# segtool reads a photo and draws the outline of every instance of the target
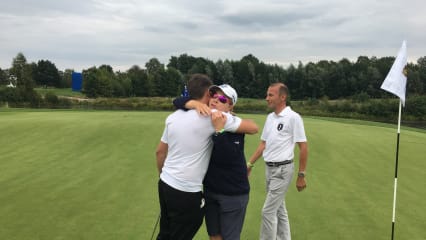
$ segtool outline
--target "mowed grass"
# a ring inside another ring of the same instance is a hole
[[[158,175],[155,163],[155,149],[162,132],[167,112],[63,111],[51,111],[3,110],[0,114],[0,239],[150,239],[159,211],[157,192]],[[366,122],[360,123],[332,121],[305,117],[304,121],[309,143],[308,187],[304,192],[297,193],[294,180],[285,201],[289,212],[293,239],[390,239],[391,227],[396,138],[396,125],[370,125]],[[399,171],[395,239],[426,239],[424,224],[426,220],[426,191],[425,180],[426,133],[403,128],[401,132]],[[250,178],[252,189],[242,239],[258,239],[262,207],[265,195],[263,159],[259,159]],[[260,133],[253,136],[246,136],[246,156],[250,156],[258,145]],[[254,119],[262,128],[266,116],[242,114],[242,117]],[[204,224],[194,239],[208,239]]]

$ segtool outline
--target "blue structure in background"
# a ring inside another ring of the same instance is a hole
[[[82,77],[82,73],[72,72],[72,91],[78,91],[80,92],[82,88],[82,81],[83,81]]]
[[[189,95],[187,88],[186,84],[185,86],[184,84],[184,90],[182,92],[181,96],[188,97]]]

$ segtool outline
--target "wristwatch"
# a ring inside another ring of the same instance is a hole
[[[306,173],[305,175],[305,172],[299,172],[298,175],[298,177],[303,177],[301,178],[305,177]]]

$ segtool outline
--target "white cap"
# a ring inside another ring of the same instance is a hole
[[[218,86],[214,85],[210,87],[210,90],[215,90],[213,91],[220,89],[225,95],[231,99],[232,99],[232,105],[235,105],[237,102],[238,96],[236,90],[228,84],[223,84]]]

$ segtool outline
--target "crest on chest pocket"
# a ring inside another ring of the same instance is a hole
[[[278,133],[281,134],[285,134],[289,132],[289,128],[288,124],[284,123],[286,122],[280,122],[282,123],[278,123],[276,128]]]

